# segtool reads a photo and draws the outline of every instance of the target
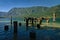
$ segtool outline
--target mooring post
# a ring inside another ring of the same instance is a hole
[[[53,13],[53,22],[57,21],[56,20],[56,15],[57,14]]]
[[[4,28],[5,31],[8,31],[9,27],[8,25],[5,25]]]
[[[12,15],[11,17],[11,28],[12,26]]]
[[[41,27],[41,26],[43,20],[41,18],[40,21],[39,25],[38,26],[40,25],[40,29]]]
[[[28,21],[30,20],[26,19],[26,27],[28,27]]]
[[[14,33],[17,33],[18,23],[19,22],[15,21],[13,22],[14,26]]]
[[[40,29],[40,24],[37,24],[37,28]]]
[[[28,20],[29,22],[28,18],[27,19],[26,16],[24,21],[26,21],[25,25],[26,23],[26,32],[28,29]]]
[[[35,20],[32,18],[32,27],[34,25],[33,21]]]
[[[38,21],[34,20],[34,26],[36,26],[37,22]]]
[[[19,27],[20,26],[23,24],[19,23]]]
[[[42,24],[42,20],[41,19],[39,24],[41,25]]]

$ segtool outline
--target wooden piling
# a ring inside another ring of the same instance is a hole
[[[17,33],[18,23],[19,22],[15,21],[13,22],[14,26],[14,33]]]
[[[57,14],[53,13],[53,22],[57,21],[56,20],[56,15]]]
[[[28,27],[28,19],[26,19],[26,27]]]
[[[48,18],[46,21],[48,27],[49,22]]]
[[[11,17],[11,28],[12,26],[12,15]]]
[[[23,24],[19,23],[19,27],[20,26]]]
[[[37,28],[40,29],[40,24],[37,24]]]
[[[35,20],[32,18],[32,27],[34,25],[33,21]]]
[[[5,25],[4,28],[5,31],[8,31],[9,28],[8,25]]]
[[[42,20],[41,19],[39,24],[41,25],[42,24]]]

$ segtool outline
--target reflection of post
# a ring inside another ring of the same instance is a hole
[[[28,31],[28,27],[26,27],[26,31]]]
[[[17,40],[17,33],[14,33],[13,38],[13,40]]]
[[[54,21],[53,24],[53,29],[56,27],[56,23]]]
[[[36,35],[35,31],[32,30],[30,33],[30,40],[36,40]]]

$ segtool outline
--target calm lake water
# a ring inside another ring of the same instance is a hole
[[[14,26],[11,27],[10,23],[10,19],[8,18],[9,19],[5,18],[3,19],[2,17],[0,20],[0,40],[16,40],[17,37],[17,40],[30,40],[30,32],[34,31],[33,32],[35,33],[36,37],[35,39],[38,40],[60,40],[60,29],[51,30],[49,29],[50,30],[44,29],[36,29],[34,26],[26,28],[25,24],[23,22],[22,26],[18,26],[18,31],[16,35],[13,33],[14,27],[13,29]],[[9,25],[9,30],[7,31],[4,30],[4,26],[6,25]],[[56,23],[60,24],[60,19],[58,17],[56,20]],[[14,19],[12,20],[23,21],[20,19]],[[50,19],[50,22],[52,22],[52,19]]]

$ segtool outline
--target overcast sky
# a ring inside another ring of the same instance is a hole
[[[49,6],[47,7],[58,5],[60,4],[60,0],[0,0],[0,11],[5,11],[6,12],[10,10],[11,8],[16,7],[25,7],[38,6]]]

